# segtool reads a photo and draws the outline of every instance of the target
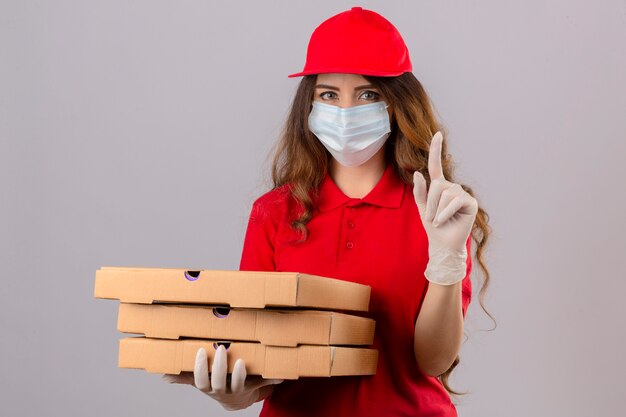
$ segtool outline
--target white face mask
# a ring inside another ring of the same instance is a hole
[[[388,105],[383,101],[344,108],[316,101],[313,101],[313,107],[308,119],[309,128],[317,137],[338,162],[345,166],[351,167],[361,165],[372,157],[383,145],[391,132],[389,117],[387,110]]]

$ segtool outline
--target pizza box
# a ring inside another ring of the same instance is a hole
[[[142,334],[151,338],[177,339],[183,337],[259,342],[266,345],[287,346],[296,346],[300,344],[317,345],[371,345],[373,342],[375,323],[373,319],[330,311],[316,310],[287,310],[232,308],[215,306],[142,304],[120,303],[118,311],[118,331],[126,333]]]
[[[205,348],[210,365],[219,344],[224,344],[227,349],[227,372],[232,373],[236,359],[241,358],[245,361],[247,375],[260,375],[264,378],[289,379],[297,379],[301,377],[323,377],[357,375],[374,375],[376,372],[378,353],[377,349],[337,346],[301,345],[296,347],[268,346],[260,343],[224,341],[203,339],[187,339],[173,340],[138,337],[130,337],[119,340],[119,368],[128,368],[143,369],[152,373],[178,374],[182,372],[193,372],[197,350],[201,347]]]
[[[370,287],[362,284],[326,277],[296,272],[212,270],[191,270],[172,268],[146,268],[108,267],[104,266],[96,271],[94,295],[96,298],[117,299],[123,302],[144,304],[161,303],[223,304],[232,307],[259,308],[272,307],[302,307],[318,309],[367,311],[370,297]]]

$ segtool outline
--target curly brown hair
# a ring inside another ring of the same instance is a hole
[[[380,91],[381,96],[394,112],[391,122],[391,133],[385,144],[385,160],[392,165],[395,172],[405,183],[413,186],[413,172],[419,170],[426,180],[428,188],[431,182],[428,171],[428,157],[431,138],[439,130],[443,135],[441,160],[444,177],[454,183],[454,163],[447,151],[446,129],[436,118],[433,106],[425,90],[413,73],[407,72],[399,76],[391,77],[362,76]],[[279,139],[272,148],[271,176],[273,189],[288,185],[289,193],[302,209],[300,215],[291,222],[291,227],[303,237],[295,243],[306,241],[309,233],[306,225],[312,218],[317,202],[319,186],[329,167],[332,156],[308,128],[308,116],[311,110],[317,75],[306,75],[301,79],[292,102],[291,108]],[[475,242],[475,256],[483,272],[484,277],[479,294],[480,305],[489,317],[493,318],[484,305],[484,297],[490,281],[490,275],[484,259],[484,250],[491,231],[488,214],[480,205],[472,230],[472,238]],[[449,394],[457,395],[467,394],[454,391],[449,385],[449,376],[461,359],[457,356],[450,368],[438,377]],[[474,191],[468,185],[460,184],[467,193],[476,198]]]

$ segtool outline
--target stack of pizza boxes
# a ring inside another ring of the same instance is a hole
[[[366,318],[370,295],[370,286],[326,277],[294,272],[207,270],[192,270],[165,268],[102,267],[96,271],[94,297],[119,300],[118,331],[135,335],[119,340],[118,367],[144,369],[149,372],[173,374],[193,371],[197,349],[204,347],[211,364],[217,346],[223,343],[228,352],[228,373],[232,373],[236,358],[245,360],[247,375],[260,375],[265,378],[294,379],[301,377],[325,377],[347,375],[374,375],[379,352],[372,347],[375,325],[374,319]]]

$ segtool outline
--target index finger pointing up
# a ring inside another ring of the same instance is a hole
[[[437,131],[434,135],[431,141],[429,152],[428,168],[431,181],[437,178],[443,178],[443,171],[441,162],[442,146],[443,137],[440,131]]]

